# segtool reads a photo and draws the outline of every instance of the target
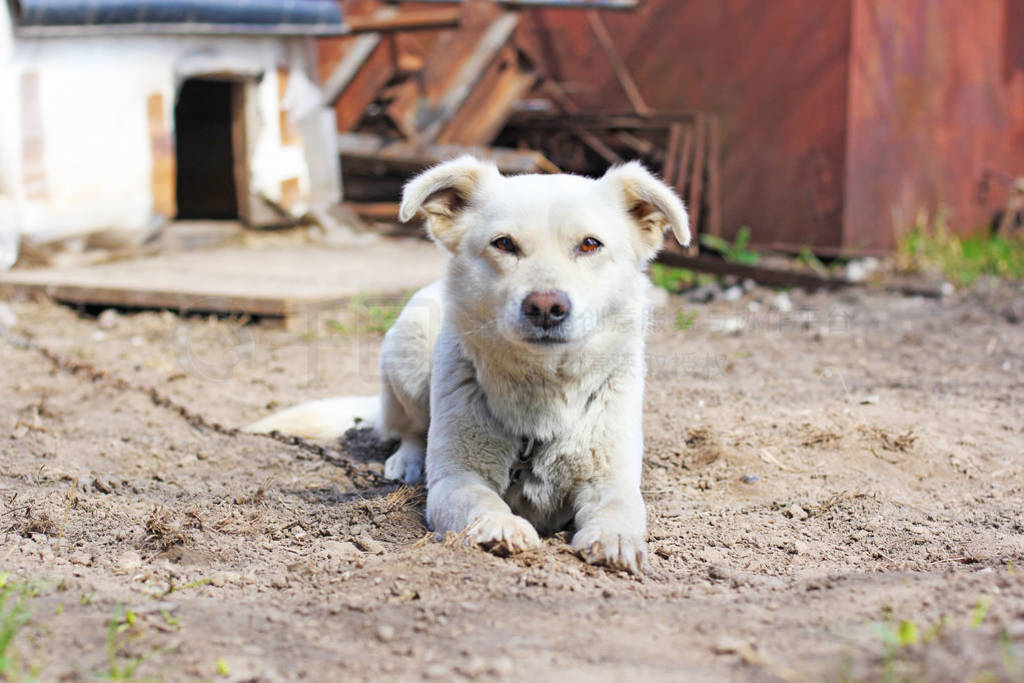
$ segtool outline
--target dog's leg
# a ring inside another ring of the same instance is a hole
[[[483,477],[474,472],[463,471],[449,474],[431,483],[428,489],[427,506],[428,522],[435,531],[442,534],[449,531],[466,533],[467,542],[478,544],[490,550],[514,554],[539,547],[541,543],[536,530],[526,519],[513,514],[509,507]]]
[[[644,538],[646,527],[646,511],[638,485],[623,478],[598,484],[588,483],[576,494],[576,532],[572,540],[572,547],[589,563],[606,565],[612,568],[638,573],[645,568],[647,556]]]
[[[429,415],[429,402],[431,359],[433,340],[441,313],[437,286],[430,286],[419,292],[410,302],[387,334],[382,345],[380,365],[382,378],[381,401],[381,424],[384,435],[390,438],[397,436],[401,438],[400,448],[386,460],[384,471],[386,477],[401,480],[410,485],[422,482]]]
[[[384,476],[390,479],[399,480],[411,485],[421,483],[423,479],[423,468],[426,445],[421,436],[403,436],[400,446],[397,451],[386,459],[384,469]]]

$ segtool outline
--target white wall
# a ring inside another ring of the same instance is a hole
[[[278,120],[277,67],[305,69],[303,39],[177,36],[120,37],[94,37],[17,39],[7,60],[0,58],[0,192],[6,191],[21,232],[42,240],[100,229],[143,230],[152,222],[151,157],[146,104],[149,95],[161,93],[165,107],[165,121],[172,126],[175,86],[194,70],[219,66],[232,71],[265,72],[257,88],[258,127],[253,143],[252,171],[256,190],[278,200],[282,179],[298,176],[304,195],[310,185],[304,157],[297,149],[281,148]],[[42,121],[46,198],[29,199],[21,186],[21,109],[18,87],[23,72],[38,72]],[[4,208],[0,204],[0,221],[4,220]]]
[[[9,159],[14,142],[19,139],[14,104],[18,100],[12,75],[4,65],[9,63],[12,47],[11,21],[7,2],[0,1],[0,228],[4,227],[4,203],[12,201],[10,196],[13,182],[13,161]]]

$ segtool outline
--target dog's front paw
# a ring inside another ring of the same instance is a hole
[[[624,570],[636,574],[641,572],[646,568],[647,562],[646,544],[640,536],[633,535],[606,530],[598,526],[592,525],[579,530],[572,539],[572,547],[588,563],[608,566],[613,569]]]
[[[532,525],[522,517],[510,514],[490,515],[477,519],[467,530],[467,542],[477,544],[492,552],[500,554],[515,554],[540,547],[541,543],[538,533]]]
[[[384,461],[384,475],[389,479],[400,480],[409,485],[414,485],[423,482],[424,452],[418,445],[403,443],[398,450]]]

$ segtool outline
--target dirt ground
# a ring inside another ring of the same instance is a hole
[[[1020,321],[1021,285],[987,283],[940,300],[896,296],[871,289],[819,295],[791,292],[792,311],[773,309],[776,293],[756,288],[739,301],[697,305],[677,296],[657,312],[649,347],[644,494],[649,508],[650,570],[639,578],[584,565],[558,536],[531,554],[504,559],[428,536],[420,490],[358,485],[339,467],[300,449],[254,435],[227,436],[194,426],[141,392],[57,370],[42,354],[0,341],[0,428],[4,436],[0,466],[0,572],[35,585],[31,618],[9,649],[13,668],[49,681],[123,675],[170,680],[657,680],[1024,680],[1024,326]],[[319,331],[299,336],[266,326],[157,312],[87,315],[49,302],[11,302],[18,334],[142,387],[154,386],[208,419],[239,426],[277,407],[313,397],[376,392],[379,311],[357,325],[325,317]],[[335,447],[362,468],[380,471],[385,449],[359,433]]]

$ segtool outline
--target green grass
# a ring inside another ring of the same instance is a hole
[[[138,637],[138,631],[134,628],[136,621],[136,615],[131,609],[126,610],[123,605],[117,604],[114,615],[109,619],[106,640],[106,648],[108,667],[107,672],[97,672],[96,677],[114,680],[129,680],[134,678],[136,670],[144,660],[142,656],[126,657],[120,654],[127,644]]]
[[[732,244],[717,235],[704,234],[700,235],[700,241],[703,246],[720,254],[726,261],[746,265],[758,265],[761,256],[755,251],[748,248],[751,235],[750,227],[744,226],[738,232],[735,240]]]
[[[900,240],[897,249],[897,262],[902,269],[912,272],[938,272],[955,285],[968,287],[984,276],[993,276],[1004,279],[1024,280],[1024,235],[1020,234],[1005,236],[984,233],[966,236],[952,234],[941,217],[930,226],[923,220],[909,233]]]
[[[29,582],[13,580],[8,572],[1,572],[0,577],[0,680],[20,680],[24,678],[34,678],[36,671],[25,674],[20,654],[14,646],[15,640],[21,630],[28,624],[31,617],[30,599],[40,594],[38,587]]]
[[[869,624],[871,630],[879,637],[883,649],[880,659],[881,669],[878,680],[895,683],[918,680],[915,674],[915,663],[922,657],[925,650],[941,641],[957,629],[977,630],[985,623],[994,598],[989,595],[981,595],[968,615],[957,618],[945,613],[931,625],[923,626],[911,619],[895,620],[890,607],[883,610],[882,619]],[[991,680],[1023,680],[1020,655],[1010,635],[1003,626],[994,634],[998,640],[1002,668],[1002,672],[992,675]],[[984,672],[977,680],[989,680],[988,675]]]
[[[660,263],[652,263],[650,270],[650,275],[652,283],[656,286],[671,292],[677,292],[684,288],[693,284],[696,279],[695,273],[689,269],[673,267]]]
[[[674,326],[676,330],[683,331],[691,329],[694,325],[699,314],[697,310],[692,310],[688,311],[678,311],[676,315]]]
[[[339,312],[339,317],[327,319],[325,325],[327,331],[334,334],[345,335],[356,333],[384,334],[392,326],[410,298],[409,296],[383,299],[373,299],[364,294],[358,294],[351,299],[347,309]]]

